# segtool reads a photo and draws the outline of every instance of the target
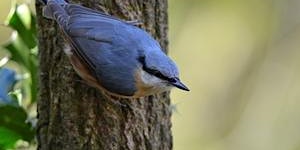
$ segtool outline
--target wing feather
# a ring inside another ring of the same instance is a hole
[[[101,50],[99,49],[105,50],[105,48],[110,47],[107,45],[113,44],[114,38],[116,35],[115,27],[125,22],[106,14],[102,12],[97,11],[74,4],[68,4],[62,6],[68,16],[67,22],[65,22],[61,26],[71,44],[74,49],[75,53],[84,61],[92,72],[96,72],[96,64],[93,60],[99,59],[97,57],[101,57]],[[108,61],[101,61],[105,63]],[[82,40],[86,38],[88,40]]]

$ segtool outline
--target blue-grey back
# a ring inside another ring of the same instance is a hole
[[[137,28],[107,15],[90,12],[85,12],[89,9],[80,10],[84,7],[73,5],[69,5],[66,11],[69,13],[70,17],[65,29],[65,32],[70,36],[73,41],[75,46],[81,54],[85,60],[89,62],[94,73],[103,87],[110,90],[112,92],[125,95],[129,95],[134,93],[136,89],[134,75],[137,70],[138,60],[138,50],[135,41],[135,37],[122,32],[127,30],[127,28]]]
[[[135,83],[135,75],[138,68],[142,68],[140,61],[140,57],[144,57],[146,67],[157,70],[167,77],[174,77],[178,76],[177,68],[173,61],[162,52],[158,42],[153,39],[148,33],[130,24],[113,17],[97,11],[77,5],[70,4],[60,5],[54,3],[51,7],[48,11],[54,10],[53,17],[68,36],[76,52],[87,64],[92,72],[97,78],[103,87],[114,93],[125,95],[133,94],[136,90]],[[49,15],[51,19],[51,12],[48,12]]]

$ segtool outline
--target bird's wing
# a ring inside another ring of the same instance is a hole
[[[97,65],[93,59],[100,59],[95,57],[107,57],[104,55],[108,55],[112,52],[102,52],[109,49],[115,46],[114,42],[114,38],[118,35],[116,28],[121,25],[128,24],[128,23],[111,16],[104,13],[93,10],[79,5],[73,4],[68,4],[62,5],[55,3],[48,3],[46,10],[50,11],[51,17],[55,19],[66,35],[67,40],[71,43],[73,47],[75,52],[87,65],[93,71],[95,71],[95,66]],[[102,60],[101,62],[105,63],[106,61]]]

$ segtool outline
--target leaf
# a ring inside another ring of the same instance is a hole
[[[28,49],[32,49],[33,48],[37,45],[35,21],[36,23],[35,18],[26,4],[21,4],[23,5],[17,5],[11,9],[10,13],[7,18],[6,20],[6,24],[10,27],[17,31],[20,36],[20,37],[24,42],[28,48]]]
[[[0,126],[1,128],[5,128],[8,130],[14,131],[15,133],[19,135],[21,139],[29,142],[33,139],[34,135],[34,132],[29,123],[26,123],[27,115],[23,108],[19,107],[12,106],[8,105],[2,105],[4,106],[0,106]]]
[[[4,46],[11,54],[11,60],[15,61],[18,64],[25,68],[29,72],[31,79],[25,79],[29,81],[23,82],[24,88],[27,91],[26,94],[31,97],[31,102],[35,102],[37,97],[37,90],[38,80],[37,71],[38,67],[37,58],[37,48],[36,25],[36,19],[35,15],[31,12],[29,8],[25,3],[21,5],[17,5],[11,9],[11,11],[6,20],[6,24],[15,30],[12,35],[11,41]]]
[[[13,32],[12,36],[11,37],[11,42],[8,43],[4,45],[4,49],[5,48],[10,52],[11,56],[11,60],[15,61],[15,62],[29,70],[30,65],[29,62],[29,49],[28,49],[20,38],[19,34],[17,32]]]
[[[14,90],[8,93],[10,97],[12,102],[11,101],[11,105],[18,106],[22,106],[22,100],[23,96],[22,91],[21,89],[17,89],[15,90]]]
[[[0,70],[9,60],[9,58],[7,56],[1,59],[0,60]]]
[[[30,66],[29,70],[31,77],[31,86],[30,84],[31,92],[31,102],[35,102],[37,98],[38,86],[38,73],[37,75],[38,69],[38,64],[36,55],[30,55],[30,62],[29,60]]]
[[[10,41],[6,44],[2,46],[7,49],[10,54],[10,60],[14,61],[19,65],[21,70],[25,70],[24,74],[31,78],[24,78],[21,84],[21,88],[13,91],[11,91],[10,84],[10,78],[4,79],[2,83],[0,79],[0,95],[2,90],[7,99],[7,93],[9,92],[10,99],[15,99],[19,101],[25,97],[30,96],[32,102],[36,101],[37,93],[37,70],[38,66],[37,59],[37,52],[36,21],[35,16],[30,10],[27,5],[23,4],[24,5],[16,5],[12,8],[10,13],[6,20],[6,24],[14,30]],[[33,140],[35,133],[31,124],[27,120],[27,114],[23,108],[15,105],[11,105],[11,103],[1,104],[0,102],[0,150],[5,149],[13,149],[17,141],[22,140],[30,142]],[[0,69],[7,61],[7,59],[0,59]],[[5,73],[5,77],[12,77]],[[25,94],[23,90],[23,89],[26,89]],[[0,77],[2,76],[0,73]]]
[[[1,150],[8,149],[13,149],[15,146],[16,142],[20,139],[21,139],[21,136],[13,131],[14,130],[11,130],[7,128],[1,127],[0,125],[0,134],[2,138],[0,138],[0,148]]]

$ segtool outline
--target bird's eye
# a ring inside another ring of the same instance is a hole
[[[151,74],[159,78],[164,80],[168,80],[169,78],[163,75],[160,71],[153,69],[148,68],[144,66],[143,69],[150,74]]]
[[[164,75],[160,72],[156,70],[151,70],[150,73],[159,78],[167,81],[173,83],[177,82],[177,78],[171,78]]]
[[[176,82],[176,79],[174,78],[169,78],[168,81],[174,83]]]
[[[176,80],[172,78],[167,77],[161,73],[161,72],[157,70],[152,68],[148,68],[145,62],[145,57],[143,56],[141,57],[138,58],[138,59],[141,63],[143,67],[143,70],[149,73],[150,74],[151,74],[161,79],[166,80],[170,82],[176,82]]]
[[[166,77],[158,71],[155,73],[155,77],[156,76],[162,79],[167,79],[167,77]]]
[[[145,56],[141,56],[137,58],[144,66],[145,64]]]

